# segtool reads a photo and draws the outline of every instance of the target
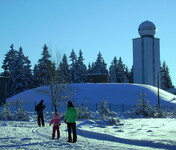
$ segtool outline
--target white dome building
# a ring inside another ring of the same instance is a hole
[[[154,36],[156,32],[156,27],[155,26],[152,22],[148,21],[144,21],[146,22],[141,23],[138,29],[139,35],[142,37],[154,37]]]
[[[160,48],[159,39],[154,37],[154,36],[156,32],[156,28],[154,24],[152,22],[148,21],[143,21],[139,26],[138,30],[140,37],[141,38],[137,38],[133,39],[133,69],[134,79],[134,83],[145,84],[156,86],[157,86],[159,80],[160,66]]]

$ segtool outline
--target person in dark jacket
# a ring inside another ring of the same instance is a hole
[[[66,142],[71,142],[76,143],[77,141],[76,125],[76,121],[78,116],[78,113],[76,108],[74,108],[74,106],[71,101],[69,101],[67,107],[67,108],[64,119],[65,123],[67,123],[68,135],[68,141]],[[71,131],[73,132],[73,138],[72,140]]]
[[[38,126],[41,126],[41,122],[43,127],[44,125],[45,127],[44,121],[43,110],[44,110],[46,106],[42,103],[44,103],[44,100],[41,100],[39,104],[35,107],[36,112],[37,110],[38,120]]]

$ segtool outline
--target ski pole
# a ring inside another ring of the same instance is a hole
[[[88,144],[90,144],[88,140],[80,129],[78,129],[82,135],[86,140]]]
[[[61,129],[60,127],[61,133],[64,137],[65,137],[63,133],[62,127]]]
[[[68,136],[67,131],[67,123],[65,129],[66,133],[65,131],[66,135],[66,140],[68,140],[67,134]]]

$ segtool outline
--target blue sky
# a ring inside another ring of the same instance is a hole
[[[0,59],[0,66],[3,63],[4,56],[10,48],[9,47],[13,42],[14,48],[18,50],[21,45],[25,55],[29,57],[33,66],[41,56],[42,48],[45,43],[48,45],[50,53],[51,53],[54,60],[56,56],[61,56],[66,53],[68,57],[73,48],[78,55],[79,50],[82,50],[86,66],[89,62],[93,62],[96,60],[99,50],[108,66],[109,66],[115,55],[119,58],[121,56],[124,63],[130,68],[131,68],[133,62],[132,47],[132,39],[139,37],[138,30],[138,26],[144,21],[148,20],[153,22],[157,28],[157,32],[154,37],[160,38],[160,58],[162,63],[165,60],[170,70],[170,75],[175,86],[176,84],[176,63],[175,59],[176,43],[176,0],[94,0],[0,0],[0,52],[1,50]]]

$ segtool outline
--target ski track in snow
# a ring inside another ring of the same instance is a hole
[[[14,121],[16,122],[8,121],[5,122],[0,124],[1,128],[0,139],[0,150],[14,150],[18,149],[23,150],[46,150],[50,149],[55,150],[60,150],[58,149],[67,150],[73,149],[82,150],[137,150],[141,150],[145,149],[150,150],[162,150],[176,150],[176,142],[171,140],[165,140],[161,139],[159,140],[141,139],[139,140],[131,137],[127,138],[119,135],[121,133],[126,132],[128,137],[130,135],[132,136],[138,132],[143,129],[144,131],[152,134],[154,129],[159,129],[165,127],[165,124],[158,124],[154,126],[149,130],[148,128],[149,124],[141,121],[141,130],[139,127],[135,128],[133,122],[128,121],[121,125],[115,128],[117,130],[113,130],[113,132],[116,131],[117,133],[113,135],[111,132],[109,134],[109,129],[104,130],[100,125],[96,130],[95,126],[92,131],[91,126],[96,124],[89,124],[90,127],[84,128],[85,123],[80,121],[77,126],[78,142],[76,143],[67,143],[66,141],[67,133],[65,124],[62,124],[60,127],[61,138],[58,140],[52,140],[51,137],[52,131],[52,127],[48,127],[48,122],[45,127],[40,127],[36,126],[36,122],[24,122]],[[175,130],[172,130],[166,129],[173,134],[175,134]],[[140,124],[138,122],[138,127]],[[169,122],[172,123],[174,122]],[[128,126],[128,131],[127,129]]]

